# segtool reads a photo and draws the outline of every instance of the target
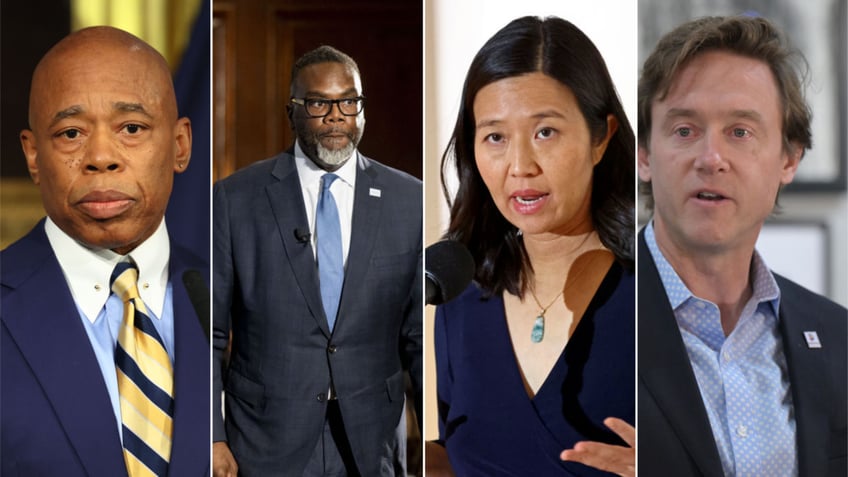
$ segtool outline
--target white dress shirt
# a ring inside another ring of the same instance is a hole
[[[358,153],[355,149],[352,155],[341,168],[332,172],[340,178],[330,185],[330,191],[336,203],[340,219],[343,260],[346,266],[350,243],[357,162]],[[317,253],[317,248],[315,228],[317,204],[321,188],[321,177],[328,172],[320,168],[311,160],[307,157],[296,140],[295,147],[295,163],[301,186],[307,217],[313,254]]]
[[[45,223],[45,232],[62,270],[75,302],[87,319],[93,323],[104,306],[111,293],[109,286],[110,278],[116,264],[125,258],[108,249],[95,250],[84,246],[66,234],[48,217]],[[127,255],[135,262],[139,270],[139,293],[146,306],[157,318],[162,316],[168,279],[168,267],[170,244],[164,218],[156,231],[145,241]]]

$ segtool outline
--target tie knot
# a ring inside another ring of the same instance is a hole
[[[120,297],[122,301],[127,301],[138,297],[137,281],[138,279],[138,270],[135,264],[128,262],[120,262],[115,267],[110,279],[110,288],[116,295]]]
[[[329,189],[332,184],[339,177],[336,175],[331,173],[327,173],[322,176],[322,189],[325,190],[329,190]]]

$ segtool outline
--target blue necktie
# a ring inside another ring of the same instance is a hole
[[[330,185],[339,177],[334,174],[325,174],[322,178],[322,185],[317,207],[316,220],[317,252],[321,297],[329,328],[332,332],[336,319],[344,276],[344,267],[342,254],[341,229],[338,211],[335,201],[330,191]]]

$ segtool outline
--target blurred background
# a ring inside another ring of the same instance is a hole
[[[45,215],[37,188],[30,180],[18,137],[21,130],[27,128],[28,104],[31,75],[38,61],[53,45],[72,31],[95,25],[109,25],[128,31],[152,45],[167,59],[175,78],[175,85],[180,115],[191,118],[193,135],[192,160],[186,172],[176,175],[174,186],[167,213],[169,230],[175,240],[192,249],[203,258],[209,258],[210,136],[210,73],[209,34],[210,0],[29,0],[25,1],[3,0],[0,4],[0,127],[0,248],[4,248],[25,234]]]

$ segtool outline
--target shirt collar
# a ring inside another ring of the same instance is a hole
[[[653,228],[653,220],[645,228],[645,239],[650,253],[657,267],[663,285],[672,308],[676,310],[690,298],[695,297],[682,280],[664,256],[657,245]],[[754,249],[751,267],[751,275],[753,292],[751,299],[754,303],[761,303],[765,302],[771,305],[775,317],[779,317],[780,290],[772,274],[759,253]]]
[[[109,283],[113,269],[117,263],[129,259],[136,263],[139,270],[139,293],[146,306],[157,318],[161,317],[168,280],[168,269],[170,244],[164,218],[155,233],[124,257],[108,249],[94,249],[86,247],[65,233],[48,217],[45,223],[45,232],[62,270],[76,304],[89,321],[94,323],[110,295]]]
[[[319,167],[310,159],[305,154],[296,139],[294,152],[296,166],[302,187],[307,188],[314,186],[317,188],[322,176],[328,172]],[[341,181],[351,187],[355,184],[356,168],[358,154],[355,149],[350,158],[337,170],[332,173],[338,176]]]

